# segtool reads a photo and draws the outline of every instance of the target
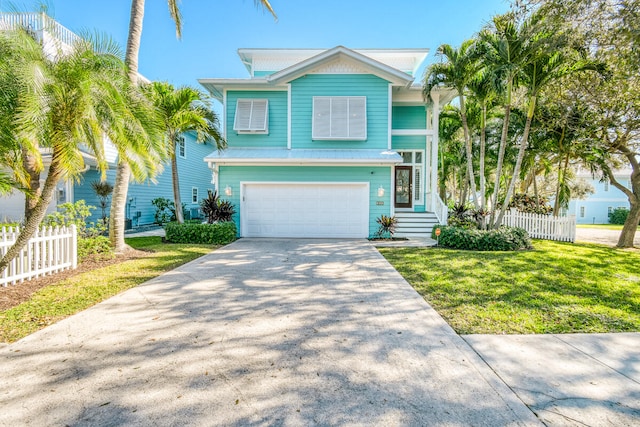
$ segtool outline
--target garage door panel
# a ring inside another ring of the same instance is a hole
[[[247,183],[242,186],[244,199],[241,209],[241,234],[246,237],[349,237],[366,238],[368,234],[368,207],[369,199],[367,183],[332,184],[328,183],[307,183],[303,184],[285,183]]]

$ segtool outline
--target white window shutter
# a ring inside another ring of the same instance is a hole
[[[331,136],[330,132],[331,122],[331,98],[325,97],[313,97],[313,115],[312,133],[314,139],[330,138]]]
[[[367,135],[366,130],[367,126],[366,115],[366,97],[347,97],[341,96],[329,97],[323,96],[313,98],[313,111],[312,138],[320,140],[324,139],[339,140],[365,140]]]
[[[236,105],[236,113],[234,123],[234,130],[239,132],[254,133],[268,133],[268,99],[238,99]]]
[[[355,139],[366,139],[366,97],[354,97],[349,99],[349,130],[348,137]]]

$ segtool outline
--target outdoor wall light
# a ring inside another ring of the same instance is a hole
[[[378,198],[379,197],[384,197],[385,191],[385,189],[381,186],[380,186],[377,191]]]
[[[233,195],[233,191],[231,187],[228,184],[225,189],[225,195],[227,196],[231,196]]]

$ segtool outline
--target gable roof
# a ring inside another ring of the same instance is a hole
[[[389,81],[394,84],[406,86],[411,84],[413,77],[402,71],[343,46],[339,46],[325,51],[270,75],[266,77],[267,80],[276,84],[281,83],[286,83],[304,75],[317,68],[332,62],[341,60],[355,63],[379,77]]]

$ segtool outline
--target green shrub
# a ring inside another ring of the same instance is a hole
[[[91,215],[91,211],[96,209],[95,206],[87,205],[84,200],[80,200],[74,203],[67,203],[61,204],[57,207],[58,211],[47,215],[40,225],[48,227],[58,227],[76,225],[77,232],[79,238],[89,238],[102,235],[106,230],[105,224],[101,221],[94,223],[91,222],[87,223],[86,219]]]
[[[233,205],[230,201],[220,199],[216,192],[208,191],[208,196],[200,202],[201,209],[208,223],[231,221],[234,213],[235,215],[235,209]]]
[[[172,222],[165,225],[166,239],[168,242],[177,243],[212,244],[224,245],[232,242],[236,239],[237,229],[234,222],[220,222],[211,224],[195,223],[188,223],[180,224]]]
[[[85,260],[89,257],[97,257],[101,259],[105,259],[112,258],[114,255],[113,249],[108,238],[104,236],[94,236],[96,237],[82,238],[78,238],[78,262],[81,262]]]
[[[619,207],[612,210],[614,211],[609,214],[609,223],[614,224],[624,224],[626,221],[629,213],[629,209],[623,207]]]
[[[531,249],[532,247],[528,234],[524,229],[520,228],[504,226],[494,230],[486,230],[470,229],[452,226],[439,226],[433,228],[432,237],[436,240],[435,230],[439,228],[441,231],[439,238],[439,245],[447,248],[468,250],[485,251],[511,251],[525,249]]]

